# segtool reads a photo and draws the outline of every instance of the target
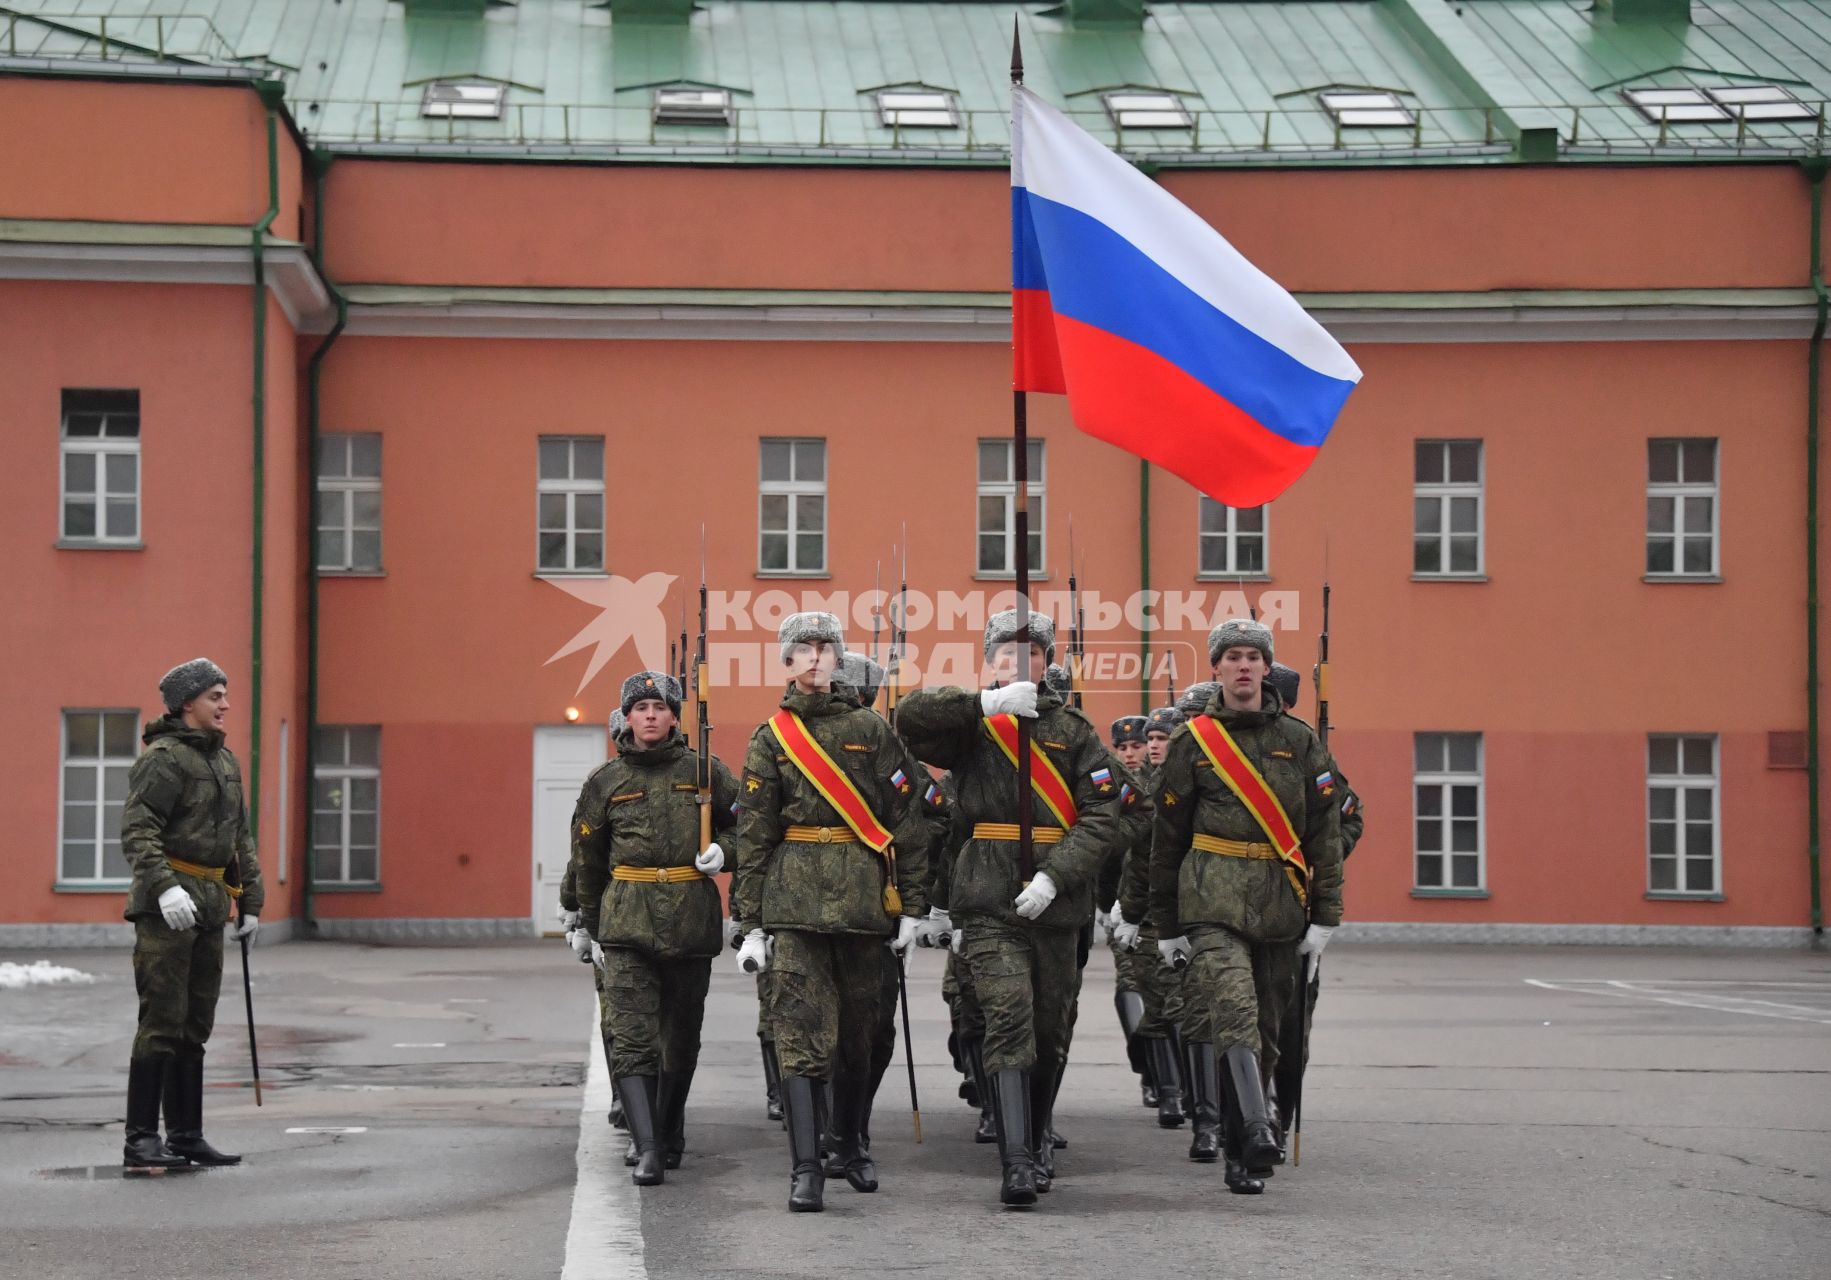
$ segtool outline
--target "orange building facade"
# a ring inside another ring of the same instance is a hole
[[[0,868],[0,946],[95,942],[119,937],[118,791],[161,672],[202,652],[231,673],[232,743],[259,787],[256,811],[273,925],[333,937],[467,938],[547,930],[577,781],[599,759],[621,678],[694,621],[703,528],[712,611],[714,751],[732,765],[775,700],[773,618],[841,596],[855,647],[871,644],[870,595],[908,557],[913,664],[924,679],[971,680],[982,619],[1009,577],[981,567],[983,511],[1001,499],[981,447],[1010,433],[1007,174],[1001,169],[508,163],[316,153],[250,83],[193,85],[0,75],[0,492],[8,583],[3,781],[13,853]],[[1099,724],[1163,700],[1166,653],[1182,686],[1204,676],[1207,625],[1250,604],[1274,624],[1281,659],[1309,675],[1330,582],[1333,749],[1366,805],[1366,837],[1347,867],[1350,932],[1365,939],[1801,944],[1817,921],[1809,757],[1807,470],[1814,326],[1812,183],[1798,164],[1177,169],[1161,179],[1343,338],[1366,376],[1313,469],[1261,517],[1207,513],[1193,489],[1073,429],[1061,403],[1033,396],[1030,430],[1043,444],[1044,608],[1060,612],[1071,566],[1089,604],[1087,713]],[[818,539],[768,538],[781,511],[818,511]],[[257,293],[253,228],[269,215]]]

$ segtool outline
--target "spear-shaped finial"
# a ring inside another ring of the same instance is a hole
[[[1013,34],[1012,57],[1010,68],[1012,82],[1019,85],[1023,84],[1024,72],[1021,48],[1020,33],[1020,18],[1017,14],[1013,16]]]

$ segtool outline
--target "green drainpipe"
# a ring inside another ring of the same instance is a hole
[[[1827,158],[1819,155],[1802,162],[1811,193],[1810,278],[1816,301],[1816,320],[1808,350],[1808,396],[1806,434],[1807,718],[1809,904],[1814,949],[1824,948],[1821,875],[1820,810],[1819,638],[1818,561],[1819,519],[1819,433],[1822,350],[1831,303],[1822,271],[1822,221]]]
[[[1142,457],[1139,462],[1139,510],[1141,619],[1140,640],[1141,662],[1141,696],[1140,715],[1148,715],[1151,708],[1151,629],[1149,611],[1143,607],[1151,583],[1150,560],[1150,463]]]
[[[250,228],[253,270],[252,493],[251,682],[252,695],[248,779],[249,828],[251,837],[258,841],[260,818],[261,760],[263,689],[265,458],[266,333],[267,297],[263,240],[279,212],[279,182],[277,120],[284,90],[278,81],[258,81],[254,87],[265,109],[269,205],[261,219]]]
[[[314,785],[319,704],[320,577],[316,565],[316,540],[320,517],[319,477],[321,425],[321,378],[323,362],[347,324],[348,302],[331,278],[324,257],[324,178],[334,158],[331,153],[319,150],[311,156],[314,229],[309,254],[318,273],[336,305],[335,323],[308,360],[308,517],[307,678],[304,762],[305,794],[310,796]],[[301,907],[302,926],[305,937],[317,936],[314,895],[315,824],[307,820],[304,847]]]

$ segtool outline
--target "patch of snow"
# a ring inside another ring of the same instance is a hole
[[[0,961],[0,990],[15,990],[33,986],[62,984],[77,985],[93,984],[97,979],[94,975],[44,960],[39,960],[25,965]]]

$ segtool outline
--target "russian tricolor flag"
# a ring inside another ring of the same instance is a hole
[[[1119,156],[1021,86],[1016,86],[1012,118],[1014,385],[1017,390],[1066,394],[1076,427],[1164,467],[1227,506],[1250,507],[1275,499],[1308,467],[1362,373],[1343,348],[1282,288],[1252,265],[1206,222]]]

